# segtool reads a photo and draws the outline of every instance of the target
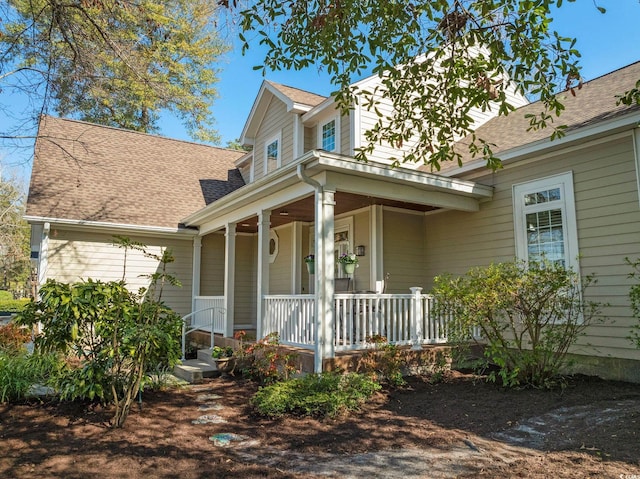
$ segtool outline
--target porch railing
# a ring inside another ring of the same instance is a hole
[[[194,311],[190,321],[190,325],[197,329],[220,334],[224,334],[225,330],[225,314],[220,312],[224,312],[224,296],[194,296]]]
[[[313,347],[316,339],[314,313],[314,307],[315,299],[314,295],[270,295],[265,297],[265,307],[264,334],[278,332],[280,341],[285,344],[306,348]]]
[[[336,293],[334,297],[335,318],[334,331],[334,349],[340,351],[366,348],[368,338],[378,335],[384,336],[389,343],[399,345],[438,344],[447,342],[446,319],[433,315],[434,298],[430,295],[417,293],[410,294]],[[314,316],[314,305],[315,299],[313,295],[270,295],[264,297],[266,312],[264,326],[264,333],[278,332],[282,343],[312,349],[316,338],[316,322]]]

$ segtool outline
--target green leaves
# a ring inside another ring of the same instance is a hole
[[[568,351],[589,324],[602,319],[600,315],[602,304],[585,300],[584,289],[595,283],[592,277],[579,278],[577,274],[557,263],[543,262],[518,262],[493,264],[488,267],[472,269],[464,277],[454,278],[444,276],[436,278],[434,290],[438,313],[451,318],[449,338],[463,342],[471,340],[470,332],[475,328],[479,328],[486,343],[485,350],[486,366],[493,364],[500,368],[497,374],[489,375],[490,380],[500,379],[503,384],[510,387],[524,385],[539,387],[550,387],[561,371]]]
[[[343,113],[348,112],[358,97],[379,118],[366,134],[366,141],[355,157],[364,161],[380,147],[390,146],[400,150],[399,162],[420,162],[437,171],[442,163],[478,156],[486,159],[491,168],[500,165],[493,153],[493,146],[473,135],[465,147],[457,145],[458,140],[471,134],[478,125],[477,112],[492,112],[507,116],[526,96],[541,100],[541,115],[530,117],[530,128],[557,128],[548,115],[556,116],[562,112],[561,101],[554,95],[564,88],[568,78],[579,78],[578,53],[574,47],[575,41],[550,30],[550,7],[563,3],[556,0],[514,0],[422,1],[418,2],[346,0],[328,3],[321,0],[282,2],[271,0],[257,0],[240,12],[243,50],[251,48],[248,32],[257,34],[260,43],[269,49],[260,68],[281,69],[300,69],[315,66],[328,71],[337,90],[336,100]],[[349,88],[365,72],[372,72],[380,77],[380,90],[371,92]]]
[[[156,132],[160,110],[169,110],[181,117],[189,133],[198,140],[216,142],[220,139],[212,127],[211,108],[216,94],[217,70],[213,65],[228,48],[219,39],[215,26],[215,3],[202,0],[159,0],[104,2],[78,2],[64,3],[45,0],[36,1],[12,0],[6,3],[0,15],[5,20],[0,25],[0,50],[7,53],[0,57],[0,72],[22,68],[19,73],[0,75],[0,87],[23,89],[23,82],[29,85],[32,100],[41,99],[46,110],[53,108],[58,114],[107,125],[147,132]]]

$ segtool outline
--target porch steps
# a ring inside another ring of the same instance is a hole
[[[174,367],[174,375],[190,383],[196,383],[200,382],[205,378],[217,377],[221,375],[215,364],[213,364],[201,359],[189,359]]]

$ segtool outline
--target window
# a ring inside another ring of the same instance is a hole
[[[338,122],[337,117],[319,126],[318,135],[319,136],[318,141],[319,147],[324,150],[331,152],[337,152],[339,144],[339,137]]]
[[[545,258],[550,261],[557,262],[578,272],[578,261],[577,228],[576,224],[572,172],[564,174],[513,186],[514,200],[514,211],[516,235],[516,247],[517,257],[526,261],[537,261]]]
[[[265,143],[265,165],[264,170],[265,174],[275,170],[281,165],[281,142],[280,135],[273,138]]]

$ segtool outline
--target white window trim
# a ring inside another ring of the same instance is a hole
[[[515,233],[516,257],[522,260],[528,260],[525,218],[524,196],[529,193],[555,188],[561,188],[561,206],[563,213],[563,228],[566,234],[565,249],[565,257],[566,265],[572,268],[575,273],[580,274],[579,267],[579,255],[575,201],[573,183],[573,175],[571,171],[565,173],[544,178],[524,183],[514,184],[512,188],[513,196],[514,223]]]
[[[335,121],[335,146],[334,150],[325,150],[338,153],[340,152],[340,115],[334,115],[326,120],[318,123],[317,138],[318,149],[323,149],[322,134],[323,127],[332,121]]]
[[[269,173],[268,168],[268,156],[267,152],[268,150],[268,146],[277,141],[278,143],[278,149],[276,163],[276,169],[281,168],[282,154],[282,131],[275,135],[271,137],[265,142],[264,147],[264,151],[263,172],[265,176]]]

